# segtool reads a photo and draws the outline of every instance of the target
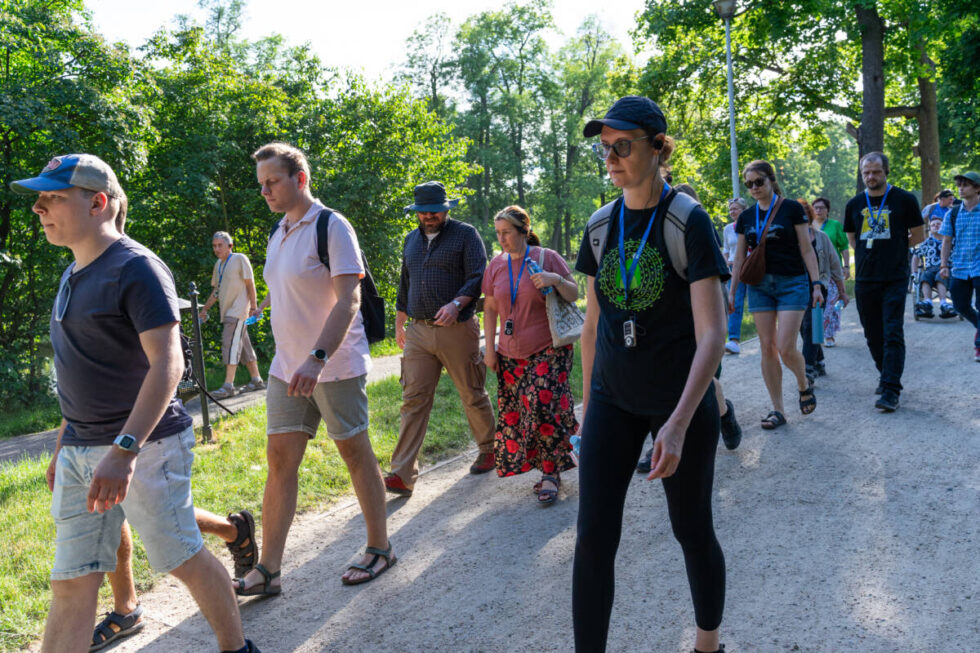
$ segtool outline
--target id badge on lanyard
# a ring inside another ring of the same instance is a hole
[[[632,258],[631,265],[627,269],[625,251],[625,231],[624,220],[625,198],[621,200],[619,218],[619,241],[618,245],[620,266],[620,275],[623,285],[623,297],[624,303],[628,301],[629,290],[634,278],[641,256],[651,232],[657,213],[671,188],[665,181],[660,198],[652,214],[639,245]],[[623,343],[625,348],[633,348],[637,346],[637,337],[636,316],[632,315],[623,324]]]

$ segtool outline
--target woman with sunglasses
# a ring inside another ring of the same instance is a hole
[[[745,295],[745,284],[737,288],[734,300],[733,309],[728,318],[728,341],[725,348],[729,354],[740,354],[740,343]],[[730,273],[733,266],[738,237],[735,229],[737,218],[748,206],[747,202],[741,198],[735,198],[729,201],[728,209],[731,222],[724,229],[724,244],[723,251]]]
[[[545,292],[557,292],[565,301],[574,302],[578,295],[578,287],[566,262],[557,252],[541,247],[538,237],[531,229],[530,217],[522,207],[514,205],[501,210],[494,218],[495,229],[502,253],[491,260],[484,274],[482,288],[485,296],[484,323],[486,342],[485,363],[498,377],[498,416],[494,446],[497,476],[512,476],[538,468],[544,476],[533,487],[538,505],[547,506],[555,502],[561,484],[560,473],[574,467],[569,438],[579,430],[569,383],[574,357],[572,344],[554,348],[546,309]],[[502,332],[497,338],[498,316]],[[532,264],[537,264],[541,271],[535,272]]]
[[[612,183],[623,190],[623,196],[599,211],[610,213],[602,247],[598,221],[586,230],[575,267],[588,277],[587,311],[582,341],[584,423],[579,468],[580,501],[573,575],[573,621],[577,652],[605,651],[614,595],[614,564],[621,533],[625,498],[635,464],[648,431],[656,434],[649,479],[662,479],[673,532],[683,551],[697,626],[694,650],[705,653],[718,651],[725,590],[725,559],[714,532],[711,504],[715,453],[719,435],[718,405],[710,383],[721,359],[726,330],[722,281],[729,277],[710,218],[699,206],[691,211],[685,226],[686,280],[674,268],[664,239],[667,207],[683,200],[663,179],[659,168],[668,161],[675,144],[666,134],[666,119],[657,105],[648,98],[632,96],[619,99],[601,120],[591,120],[584,128],[585,137],[601,136],[594,148],[603,160]],[[593,254],[593,236],[601,254]]]
[[[786,423],[782,392],[782,362],[797,378],[800,413],[811,414],[817,405],[814,390],[806,376],[804,359],[797,347],[797,340],[804,313],[810,303],[824,303],[817,262],[809,236],[807,219],[803,207],[797,202],[783,197],[772,166],[768,162],[757,160],[748,164],[742,172],[745,183],[756,204],[742,212],[737,221],[736,231],[739,235],[733,269],[733,279],[729,293],[730,303],[734,303],[735,292],[740,282],[740,272],[748,250],[758,245],[758,234],[765,233],[765,274],[760,283],[748,287],[749,310],[753,315],[760,341],[762,375],[774,409],[760,423],[763,429],[774,429]]]

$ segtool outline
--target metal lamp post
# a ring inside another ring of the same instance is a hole
[[[731,20],[735,13],[737,0],[714,0],[712,3],[717,13],[724,20],[726,37],[727,73],[730,131],[730,138],[731,142],[730,149],[733,198],[740,198],[740,193],[738,166],[738,160],[735,130],[734,93],[732,57],[731,48]]]

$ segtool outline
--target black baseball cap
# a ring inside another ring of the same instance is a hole
[[[586,124],[583,131],[585,137],[592,137],[600,134],[604,125],[619,130],[645,129],[653,134],[665,133],[667,129],[667,124],[665,116],[657,104],[649,98],[641,96],[626,96],[621,98],[610,108],[602,119],[593,119]]]
[[[943,189],[938,195],[939,198],[949,197],[953,197],[954,193],[949,189]]]

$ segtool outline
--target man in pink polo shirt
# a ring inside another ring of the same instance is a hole
[[[341,579],[346,585],[368,582],[397,562],[386,531],[385,494],[381,473],[369,439],[366,376],[371,364],[368,345],[360,312],[359,280],[364,274],[356,235],[348,220],[338,213],[329,211],[310,191],[310,168],[304,153],[289,144],[275,142],[263,146],[253,154],[262,194],[272,212],[285,214],[268,243],[264,276],[270,293],[252,314],[258,315],[271,304],[271,324],[277,349],[268,374],[267,407],[267,456],[269,469],[263,500],[263,537],[259,564],[234,584],[239,595],[271,595],[281,593],[280,572],[287,533],[295,514],[299,469],[308,441],[315,436],[321,418],[347,466],[367,526],[367,547],[361,562],[351,565]],[[318,257],[316,222],[328,218],[329,269]]]

